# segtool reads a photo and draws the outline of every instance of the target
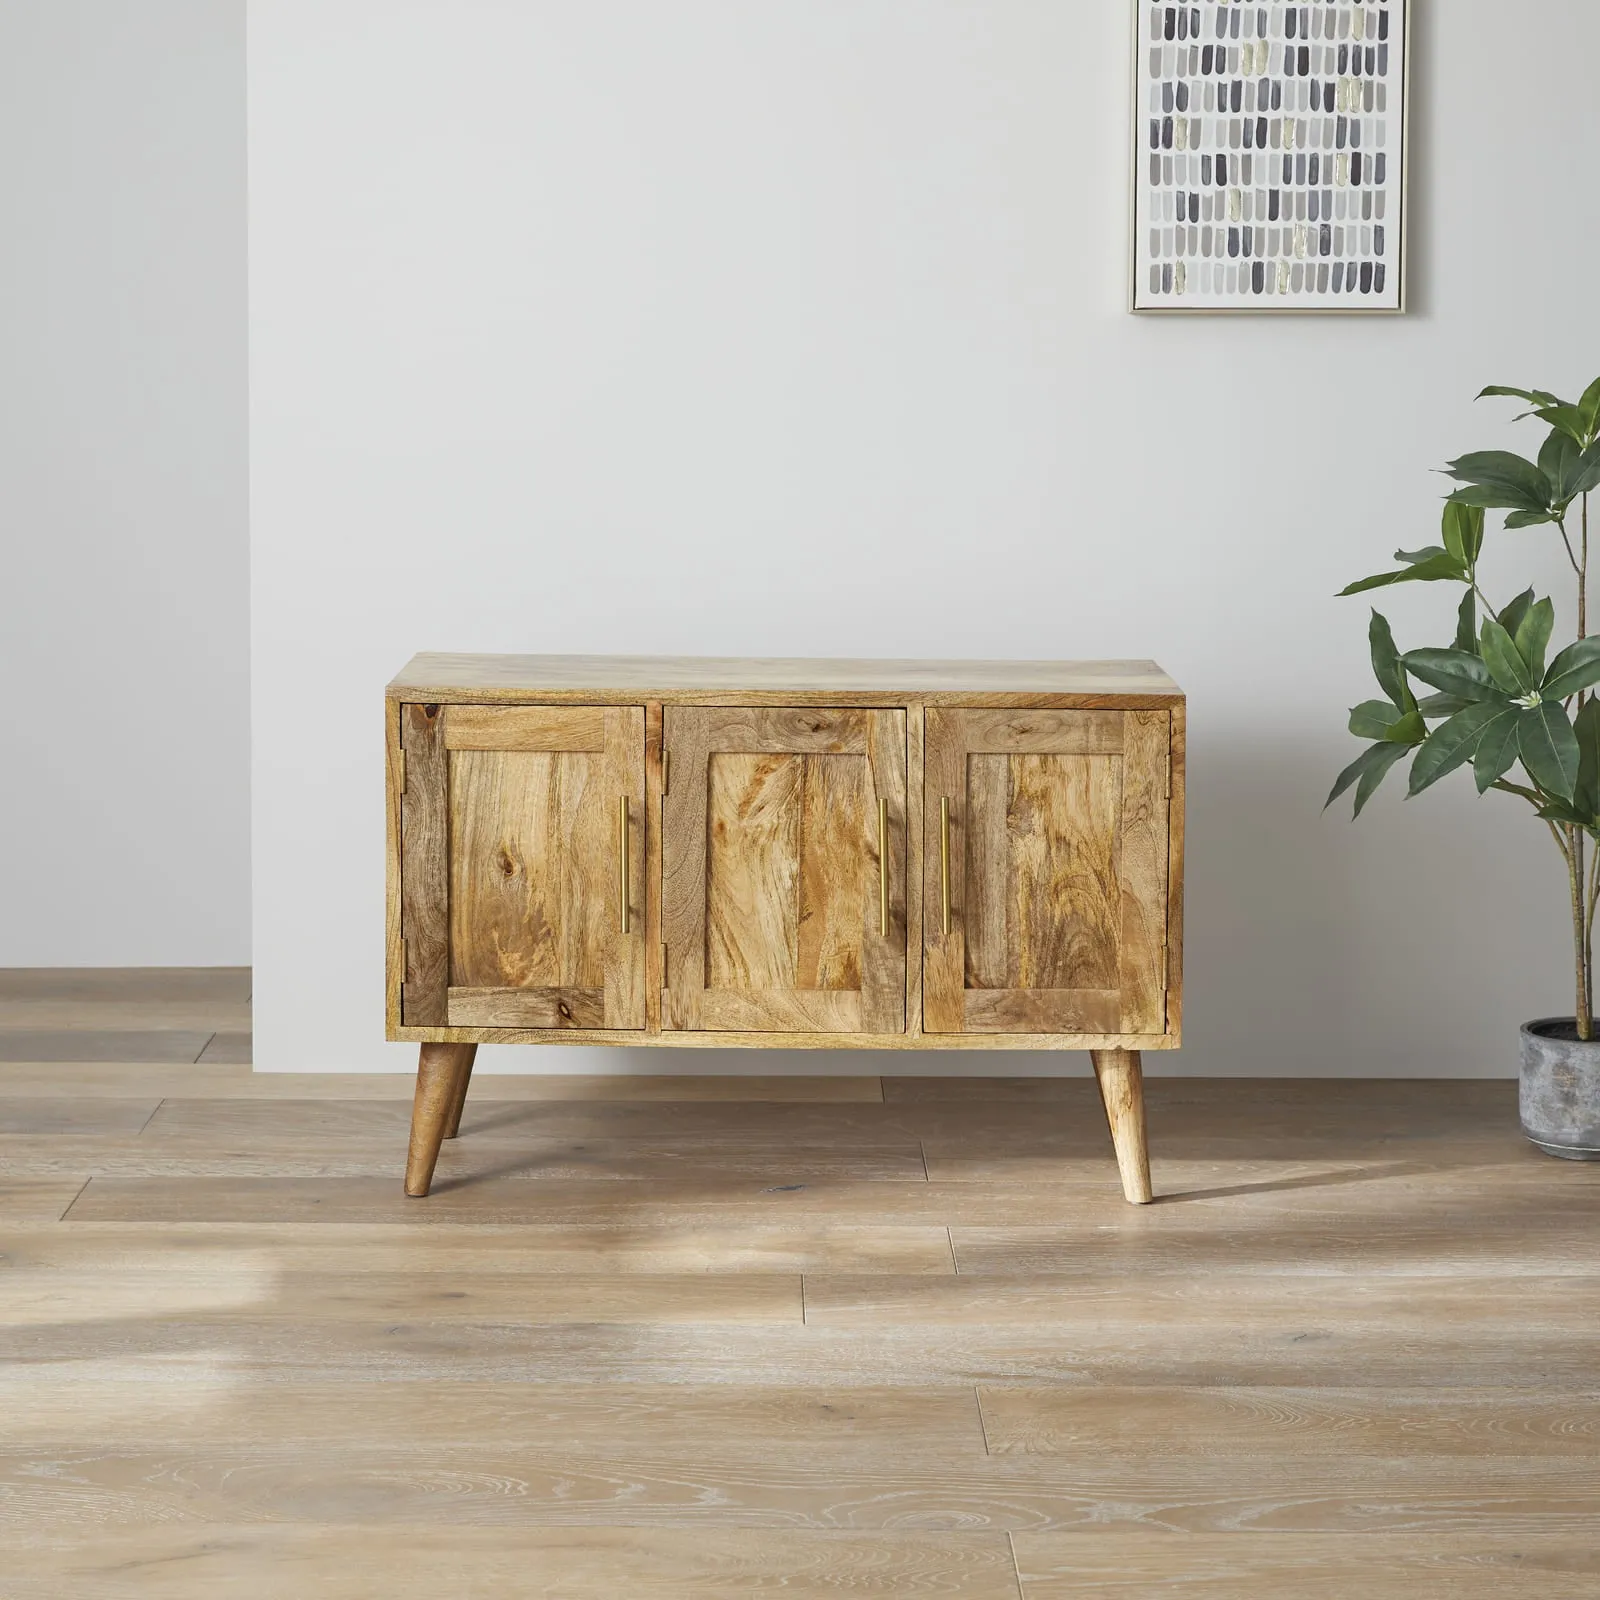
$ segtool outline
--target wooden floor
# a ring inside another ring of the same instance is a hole
[[[1511,1084],[1152,1082],[1156,1206],[1125,1205],[1090,1081],[479,1078],[430,1200],[401,1196],[409,1080],[250,1075],[247,973],[55,974],[0,972],[0,1598],[379,1597],[389,1600],[917,1595],[984,1599],[1559,1600],[1600,1594],[1600,1169],[1538,1157],[1519,1140]]]

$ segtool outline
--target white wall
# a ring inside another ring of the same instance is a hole
[[[1574,387],[1593,377],[1589,277],[1600,234],[1591,168],[1600,10],[1574,0],[1422,6],[1417,36],[1414,314],[1402,320],[1134,319],[1125,313],[1128,14],[1123,0],[585,0],[276,0],[251,6],[249,47],[258,1062],[269,1069],[399,1067],[409,1054],[382,1037],[381,683],[416,649],[1160,658],[1192,695],[1187,1048],[1158,1067],[1197,1073],[1495,1074],[1512,1068],[1518,1022],[1569,1005],[1562,873],[1543,831],[1458,783],[1403,808],[1393,796],[1358,826],[1318,812],[1333,774],[1358,748],[1343,732],[1344,708],[1369,695],[1363,603],[1331,599],[1340,584],[1437,535],[1440,460],[1507,435],[1472,395],[1487,381]],[[498,1055],[532,1070],[776,1070],[792,1058],[568,1051]],[[1450,596],[1392,602],[1403,643],[1439,642]],[[972,1071],[975,1057],[804,1058],[811,1068]],[[1561,574],[1542,533],[1507,540],[1550,583]],[[982,1062],[1014,1073],[1058,1064],[1015,1055]]]
[[[0,838],[0,965],[234,964],[249,961],[248,661],[243,0],[232,0],[0,0],[0,544],[4,621],[0,628]]]

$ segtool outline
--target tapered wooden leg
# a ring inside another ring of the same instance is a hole
[[[1133,1204],[1149,1204],[1153,1198],[1149,1168],[1140,1053],[1135,1051],[1109,1050],[1090,1052],[1114,1143],[1125,1198]]]
[[[420,1197],[428,1195],[446,1125],[457,1105],[457,1092],[472,1064],[474,1045],[426,1044],[421,1045],[404,1189],[408,1196]]]
[[[444,1139],[457,1138],[468,1091],[477,1049],[476,1043],[459,1047],[465,1051],[465,1064],[459,1073],[459,1082],[454,1101],[444,1129]]]

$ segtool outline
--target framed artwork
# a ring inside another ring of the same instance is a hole
[[[1406,195],[1410,0],[1136,0],[1132,310],[1139,312],[1403,312],[1406,292]]]

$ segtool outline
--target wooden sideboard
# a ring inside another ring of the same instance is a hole
[[[442,1140],[456,1134],[478,1044],[500,1042],[707,1047],[1090,1050],[1129,1201],[1149,1201],[1140,1052],[1180,1045],[1185,699],[1153,662],[930,662],[421,654],[387,686],[388,858],[387,1037],[422,1045],[405,1192],[427,1194]]]

